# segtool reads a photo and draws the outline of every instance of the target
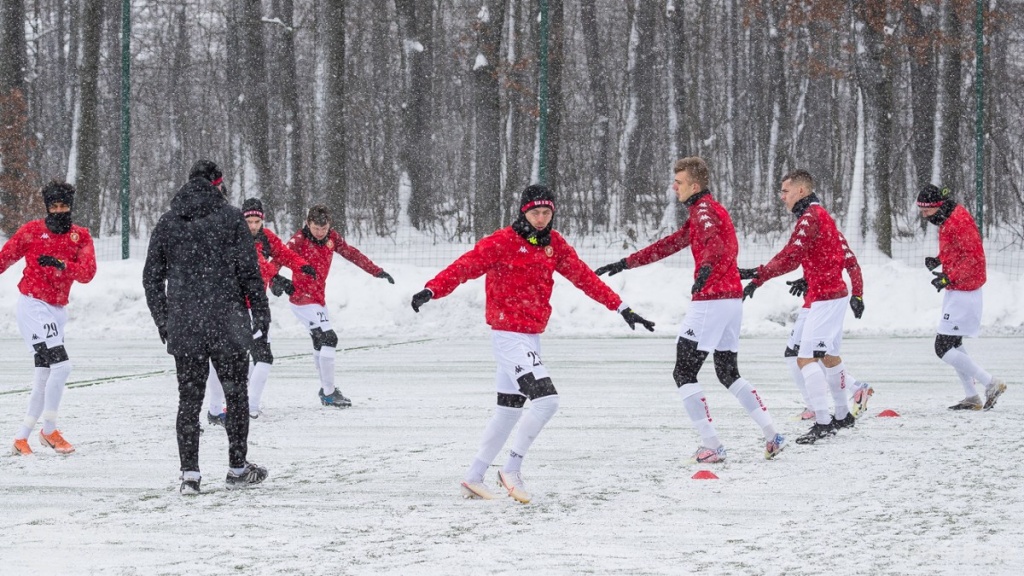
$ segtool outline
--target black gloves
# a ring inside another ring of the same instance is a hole
[[[746,280],[753,279],[757,277],[757,268],[739,268],[740,280]]]
[[[315,279],[317,275],[315,269],[310,265],[308,264],[301,267],[300,271],[309,276]]]
[[[599,277],[607,272],[610,277],[627,269],[628,268],[625,257],[619,261],[599,267],[594,271]]]
[[[270,290],[275,296],[279,296],[283,293],[287,293],[289,296],[293,294],[295,290],[294,285],[292,281],[280,275],[275,275],[270,282]]]
[[[254,310],[252,321],[252,332],[254,339],[267,339],[271,320],[268,309],[267,314],[261,313],[256,313]]]
[[[758,287],[754,282],[750,282],[744,287],[743,292],[743,300],[746,300],[748,298],[752,298],[754,293]]]
[[[932,272],[936,277],[930,283],[939,291],[948,286],[952,282],[949,278],[944,272]]]
[[[629,307],[620,312],[624,319],[631,329],[635,330],[635,326],[638,322],[649,331],[653,332],[654,330],[655,323],[647,320],[634,312]]]
[[[391,275],[386,272],[382,270],[379,274],[376,275],[377,279],[378,278],[386,279],[391,285],[395,284],[395,282]]]
[[[865,307],[862,297],[858,296],[852,296],[850,300],[850,305],[856,319],[860,319],[864,311]]]
[[[55,257],[47,255],[43,255],[38,257],[37,261],[40,266],[48,266],[56,268],[59,270],[65,270],[66,266],[64,262]]]
[[[695,294],[703,288],[711,274],[712,270],[711,265],[706,264],[698,270],[693,286],[691,288],[691,294]]]
[[[805,278],[802,277],[798,279],[793,281],[787,281],[786,284],[791,286],[789,290],[790,294],[795,296],[802,297],[806,294],[808,290],[808,286],[807,282]]]
[[[157,328],[160,340],[164,344],[166,344],[168,339],[168,334],[167,329],[165,325],[158,325]]]
[[[941,263],[939,259],[935,257],[925,257],[925,265],[930,272],[941,266]]]
[[[429,289],[425,289],[413,295],[411,304],[414,311],[418,313],[420,307],[432,299],[433,293]]]

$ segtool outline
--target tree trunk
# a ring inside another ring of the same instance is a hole
[[[913,145],[911,153],[916,174],[917,188],[932,181],[932,169],[934,157],[934,136],[938,88],[933,37],[937,36],[934,24],[923,15],[920,5],[908,0],[905,9],[910,56],[913,126],[911,137]]]
[[[263,37],[260,0],[242,0],[239,12],[239,42],[243,96],[241,109],[243,132],[257,179],[257,185],[242,193],[262,198],[267,221],[274,221],[277,202],[276,185],[270,165],[269,126],[268,110],[269,92],[267,82],[266,58]]]
[[[304,147],[304,132],[301,106],[298,91],[299,80],[295,45],[294,0],[283,0],[281,17],[286,27],[282,37],[282,85],[285,121],[285,150],[287,155],[288,169],[286,173],[290,176],[287,181],[284,193],[279,196],[279,200],[285,204],[283,214],[294,226],[304,221],[305,192],[310,181],[306,172],[303,153]],[[278,228],[282,230],[285,222],[277,222]]]
[[[611,113],[605,70],[605,63],[602,57],[602,47],[599,38],[595,0],[580,0],[580,14],[587,61],[587,77],[595,110],[594,126],[597,154],[591,181],[586,183],[594,187],[592,217],[590,221],[594,227],[606,227],[609,222],[609,190],[611,183],[611,169],[613,156],[612,143],[612,135],[610,127]]]
[[[655,184],[650,177],[650,163],[653,159],[652,152],[652,140],[654,121],[652,114],[655,87],[654,76],[654,36],[659,6],[655,3],[644,0],[637,0],[634,10],[633,23],[637,37],[634,65],[631,72],[632,82],[631,91],[634,104],[632,112],[634,120],[627,146],[622,219],[623,224],[638,224],[638,211],[641,195],[653,191]]]
[[[104,6],[102,0],[88,0],[84,3],[82,17],[82,61],[80,83],[80,119],[77,137],[76,190],[75,208],[76,220],[81,224],[91,229],[94,235],[100,236],[100,202],[101,188],[99,174],[99,159],[100,131],[98,119],[99,107],[98,93],[99,69]]]
[[[411,225],[421,230],[436,218],[436,206],[431,179],[432,162],[430,125],[432,88],[433,81],[432,72],[431,36],[433,29],[434,2],[418,2],[414,0],[395,0],[403,30],[404,51],[407,59],[407,79],[408,93],[403,107],[405,136],[401,156],[409,181],[411,190],[407,210]]]
[[[966,181],[963,176],[966,167],[962,166],[960,120],[964,112],[961,91],[963,81],[962,74],[962,62],[963,54],[959,41],[962,32],[961,20],[954,4],[950,3],[946,10],[946,35],[951,39],[945,51],[942,75],[942,86],[943,94],[940,154],[940,172],[941,184],[959,192]]]
[[[563,103],[562,85],[564,54],[564,10],[562,0],[548,0],[549,33],[548,44],[548,97],[546,151],[547,167],[545,184],[558,195],[568,200],[570,195],[567,190],[561,190],[559,186],[559,158]]]
[[[9,236],[22,224],[38,213],[38,201],[33,203],[35,189],[30,181],[35,179],[29,168],[29,151],[33,142],[28,136],[28,110],[25,90],[26,86],[27,52],[25,29],[25,9],[23,0],[5,0],[2,4],[0,37],[3,41],[0,45],[0,158],[2,165],[0,172],[0,232]]]
[[[324,158],[324,168],[327,206],[331,209],[333,227],[343,234],[346,230],[347,205],[346,172],[346,140],[344,114],[345,110],[345,57],[346,47],[345,18],[346,0],[324,0],[324,17],[320,23],[325,28],[323,33],[326,82],[325,99],[323,114],[325,135]]]
[[[476,103],[475,151],[476,175],[473,228],[475,238],[479,239],[499,228],[502,224],[501,155],[502,132],[500,103],[499,74],[501,39],[507,5],[507,0],[493,0],[485,3],[486,13],[482,8],[478,15],[487,15],[475,22],[478,49],[473,69]]]
[[[858,16],[864,24],[865,41],[869,57],[866,63],[869,67],[860,75],[860,80],[866,88],[866,114],[875,117],[876,145],[873,162],[876,199],[875,231],[877,248],[888,256],[892,257],[892,211],[891,190],[893,142],[893,128],[894,116],[892,74],[891,68],[894,64],[893,55],[884,31],[887,21],[886,7],[862,0],[857,3]]]

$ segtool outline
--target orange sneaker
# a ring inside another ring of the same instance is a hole
[[[15,439],[13,446],[12,453],[14,455],[32,455],[33,453],[28,443],[27,439]]]
[[[63,438],[59,430],[54,430],[54,432],[48,435],[41,430],[40,433],[40,439],[43,444],[52,448],[59,454],[70,454],[74,452],[75,448]]]

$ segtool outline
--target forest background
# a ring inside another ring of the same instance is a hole
[[[618,256],[676,228],[685,216],[668,190],[674,158],[702,155],[712,167],[712,191],[730,210],[744,244],[777,244],[793,226],[776,194],[784,172],[805,167],[817,177],[819,195],[854,243],[885,259],[935,233],[924,226],[913,202],[920,184],[946,185],[975,214],[975,109],[983,93],[983,221],[988,251],[1024,252],[1023,2],[954,0],[546,0],[549,17],[546,179],[559,197],[557,226],[565,235]],[[511,221],[520,190],[538,177],[540,0],[380,0],[132,0],[130,234],[141,246],[196,158],[208,157],[223,165],[232,202],[262,197],[269,226],[286,235],[300,226],[309,205],[323,201],[334,211],[336,228],[356,243],[390,245],[422,263],[434,259],[433,246],[464,246]],[[101,237],[121,234],[119,186],[122,0],[0,0],[0,235],[9,235],[26,220],[41,217],[37,188],[50,178],[65,178],[77,185],[76,219]],[[984,77],[975,74],[976,13],[982,5]],[[1009,263],[1011,273],[1024,268],[1019,255]]]

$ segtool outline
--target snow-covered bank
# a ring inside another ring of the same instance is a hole
[[[482,279],[469,282],[447,298],[427,303],[417,315],[410,309],[410,299],[439,269],[407,265],[390,265],[385,259],[376,260],[397,279],[395,286],[372,277],[337,257],[328,280],[328,307],[335,325],[350,336],[420,336],[486,333],[483,317],[484,283]],[[928,336],[934,333],[943,298],[930,285],[931,274],[922,267],[912,268],[894,261],[884,265],[864,266],[866,313],[857,321],[849,311],[845,330],[850,337],[889,336]],[[100,261],[96,279],[88,285],[75,285],[71,294],[69,331],[79,337],[156,338],[141,284],[142,261],[133,259],[125,261]],[[667,266],[657,263],[605,279],[636,311],[658,323],[655,337],[675,333],[688,305],[693,268]],[[620,317],[588,298],[558,275],[552,301],[554,311],[547,333],[562,336],[621,336],[626,328]],[[784,337],[802,301],[790,295],[784,280],[798,277],[796,273],[768,283],[744,303],[744,336]],[[985,289],[983,336],[1024,336],[1024,278],[1016,279],[991,271]],[[14,309],[22,263],[0,275],[0,338],[18,336]],[[285,298],[271,297],[274,331],[302,334],[302,329],[292,315]]]

